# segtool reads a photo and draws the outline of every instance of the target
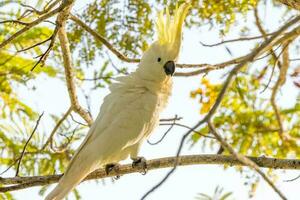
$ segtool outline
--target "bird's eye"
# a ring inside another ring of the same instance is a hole
[[[161,60],[160,56],[159,58],[158,56],[157,62],[160,62]]]

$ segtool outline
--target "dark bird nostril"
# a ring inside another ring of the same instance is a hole
[[[164,70],[166,74],[167,75],[171,75],[172,76],[174,74],[175,70],[175,66],[176,66],[174,61],[167,61],[164,66]]]

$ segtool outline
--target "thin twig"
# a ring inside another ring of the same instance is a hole
[[[165,122],[174,121],[171,123],[166,123],[168,124],[162,123],[158,124],[161,125],[166,125],[170,126],[160,139],[156,142],[151,142],[148,140],[147,139],[147,143],[151,145],[156,145],[163,141],[163,140],[166,136],[172,129],[175,126],[173,125],[177,125],[176,122],[177,120],[181,120],[182,118],[177,116],[176,114],[174,118],[166,119],[160,119],[160,122]]]
[[[278,46],[276,45],[281,44],[287,41],[289,41],[293,40],[299,36],[300,34],[300,25],[296,27],[289,32],[286,33],[280,38],[274,42],[273,46]]]
[[[295,61],[300,61],[300,58],[292,58],[294,59],[290,59],[288,60],[292,62]]]
[[[169,128],[167,130],[159,140],[155,142],[151,142],[150,140],[147,140],[147,143],[151,145],[156,145],[163,141],[163,140],[166,136],[172,129],[174,127],[174,123],[172,124],[171,124]]]
[[[19,158],[14,159],[14,161],[4,170],[0,173],[0,176],[4,174],[5,173],[10,169],[20,160],[21,156],[17,157]]]
[[[50,51],[53,49],[57,35],[60,27],[57,24],[56,26],[53,33],[50,38],[46,39],[49,41],[49,40],[51,41],[48,47],[45,52],[41,55],[40,54],[39,59],[32,68],[31,71],[33,71],[38,64],[41,64],[43,66],[46,60],[49,55]]]
[[[110,63],[113,69],[115,69],[118,74],[122,74],[126,75],[130,74],[126,71],[128,70],[123,71],[118,68],[114,63],[114,62],[111,57],[109,53],[107,52],[105,52]]]
[[[283,181],[285,182],[291,182],[296,180],[300,178],[300,175],[298,175],[298,176],[292,179],[286,180]]]
[[[268,89],[273,77],[275,70],[275,68],[277,65],[278,64],[280,70],[282,64],[281,63],[279,60],[279,59],[281,55],[284,51],[285,47],[283,47],[283,48],[279,55],[278,56],[274,53],[276,52],[274,50],[273,59],[275,59],[275,61],[273,65],[270,77],[267,83],[264,88],[260,93],[262,93],[267,89]]]
[[[213,47],[221,45],[228,43],[236,42],[247,41],[259,39],[261,39],[265,37],[261,35],[260,36],[244,37],[242,37],[234,39],[224,40],[220,42],[212,44],[206,44],[202,42],[200,42],[202,46],[207,47]],[[268,33],[267,36],[273,35],[275,33]]]
[[[0,24],[8,23],[19,24],[25,26],[29,24],[30,23],[19,21],[21,20],[3,20],[5,21],[0,21]]]
[[[62,153],[66,151],[68,146],[72,141],[77,129],[78,129],[78,126],[80,125],[77,125],[72,132],[71,136],[69,137],[60,133],[58,134],[66,138],[67,140],[67,142],[58,147],[54,147],[54,146],[51,147],[54,152],[57,153]]]
[[[45,5],[43,10],[41,11],[38,10],[32,6],[24,4],[25,3],[20,3],[21,6],[25,8],[29,8],[25,10],[23,14],[22,13],[20,17],[18,18],[21,19],[31,14],[32,13],[34,13],[38,15],[42,15],[46,13],[56,6],[61,0],[55,0],[52,4],[50,0],[46,5]]]
[[[178,121],[184,119],[182,117],[178,117],[176,114],[173,118],[165,118],[158,120],[161,122],[165,122],[174,121]]]
[[[166,136],[172,129],[174,126],[174,124],[178,118],[177,119],[177,115],[175,115],[175,116],[172,121],[173,121],[173,122],[167,130],[160,139],[156,142],[149,142],[151,141],[147,140],[147,143],[151,145],[156,145],[163,141],[163,140]],[[167,120],[169,120],[168,118]]]
[[[59,121],[57,122],[50,135],[41,149],[42,150],[44,150],[48,145],[50,142],[50,147],[53,148],[53,141],[52,143],[54,135],[57,131],[58,129],[64,121],[70,114],[72,111],[72,107],[70,107],[65,113]]]
[[[267,35],[268,36],[262,25],[261,20],[260,20],[257,7],[255,7],[254,10],[255,23],[258,29],[262,35],[265,41],[266,40],[268,39]],[[272,47],[270,50],[270,53],[275,61],[274,68],[278,63],[278,67],[281,68],[281,64],[282,65],[279,59],[279,55],[278,57]]]
[[[17,51],[17,53],[23,52],[38,46],[43,44],[49,41],[50,39],[51,41],[52,36],[50,36],[50,37],[44,40],[33,45],[23,49]]]
[[[0,66],[3,66],[4,65],[16,57],[17,53],[16,52],[12,55],[11,55],[6,59],[2,62],[1,61]],[[1,75],[7,75],[10,73],[1,73]]]
[[[49,11],[50,10],[60,2],[62,0],[56,0],[53,2],[51,1],[47,2],[45,6],[44,7],[43,12],[42,10],[43,13],[41,14],[45,14],[44,13]]]
[[[214,137],[200,133],[200,132],[186,125],[178,123],[162,123],[160,124],[161,126],[166,125],[172,125],[185,128],[186,129],[191,130],[195,133],[201,136],[212,139],[216,139]]]
[[[15,176],[18,176],[19,172],[20,165],[23,157],[26,150],[26,148],[34,134],[37,129],[41,119],[44,113],[44,111],[38,118],[36,122],[36,124],[33,130],[30,135],[30,136],[26,142],[21,153],[21,155],[19,159],[17,160],[19,160],[17,165],[16,172]]]
[[[76,120],[75,119],[71,113],[70,116],[73,122],[77,123],[77,124],[87,127],[90,125],[82,123]]]
[[[85,78],[75,77],[78,79],[82,81],[95,81],[100,80],[111,79],[114,77],[110,76],[97,76],[99,77],[91,78]]]
[[[272,55],[272,52],[270,51],[268,52],[264,55],[260,57],[255,59],[255,61],[261,60],[268,57],[268,56]],[[281,44],[280,44],[272,51],[276,52],[281,46]],[[277,45],[272,45],[275,46]]]

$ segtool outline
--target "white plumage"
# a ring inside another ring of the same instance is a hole
[[[115,83],[111,84],[110,89],[110,94],[105,97],[98,116],[89,131],[85,139],[80,146],[71,161],[66,171],[56,187],[46,198],[46,200],[61,200],[78,184],[90,173],[96,169],[110,163],[115,163],[128,157],[137,158],[139,148],[142,143],[159,123],[159,114],[166,105],[172,89],[172,78],[171,76],[174,72],[174,62],[177,58],[180,46],[182,24],[190,5],[183,3],[175,12],[175,16],[172,20],[167,10],[167,18],[165,21],[162,14],[159,15],[158,22],[159,26],[158,31],[159,40],[152,44],[143,56],[136,71],[127,76],[117,78]],[[171,41],[166,37],[172,37]]]

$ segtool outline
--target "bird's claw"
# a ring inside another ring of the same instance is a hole
[[[105,164],[105,169],[106,175],[108,175],[112,172],[114,171],[117,175],[113,178],[116,180],[120,178],[119,171],[119,164],[117,163],[111,163],[106,165]]]
[[[133,162],[132,163],[132,168],[140,168],[142,169],[141,174],[144,175],[147,173],[147,166],[146,159],[143,157],[138,157],[136,158],[132,158]]]

